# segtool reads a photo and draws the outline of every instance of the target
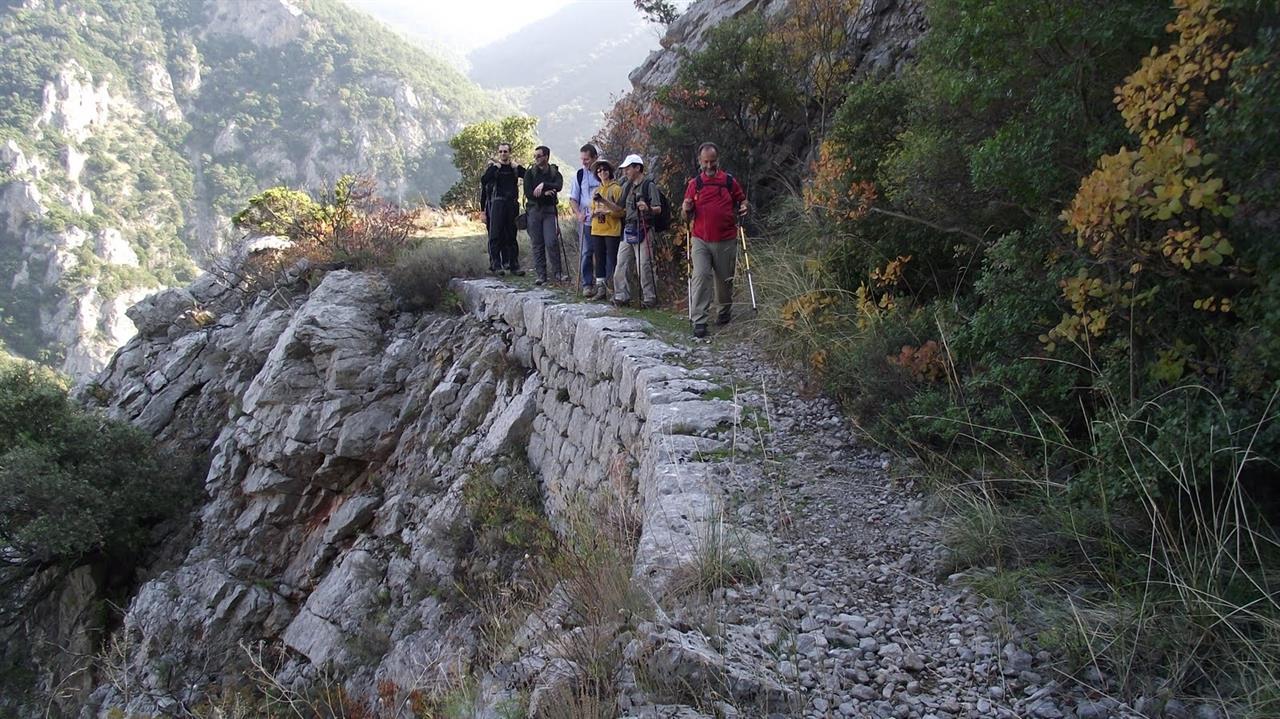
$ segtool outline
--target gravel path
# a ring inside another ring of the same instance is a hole
[[[1039,719],[1141,716],[1112,700],[1090,693],[1051,668],[1051,656],[1028,645],[1026,637],[955,577],[941,576],[942,559],[936,519],[925,515],[921,492],[890,480],[890,456],[862,439],[831,400],[806,391],[797,373],[778,368],[742,339],[745,328],[694,344],[692,360],[701,367],[723,369],[731,379],[715,378],[732,387],[747,416],[735,438],[733,471],[727,482],[727,525],[739,528],[724,541],[762,553],[763,581],[714,590],[706,607],[691,607],[688,622],[702,622],[704,632],[719,635],[721,653],[732,658],[742,637],[740,662],[762,661],[803,698],[803,714],[761,712],[771,716],[941,718],[1034,717]],[[768,647],[766,657],[751,656],[749,647]]]

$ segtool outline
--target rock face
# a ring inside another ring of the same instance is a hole
[[[277,183],[320,190],[348,172],[376,172],[384,193],[399,201],[442,194],[455,178],[446,142],[466,122],[497,113],[496,103],[434,58],[400,46],[401,66],[377,53],[400,40],[367,19],[346,16],[339,0],[207,0],[175,3],[140,0],[106,11],[93,1],[27,3],[0,10],[0,44],[18,46],[40,61],[22,62],[24,88],[0,123],[0,338],[8,351],[56,366],[80,380],[97,371],[135,331],[124,311],[146,293],[186,283],[238,238],[228,219],[255,193]],[[343,62],[364,67],[349,78],[350,68],[336,68],[331,53],[343,46]],[[63,40],[45,36],[44,27],[59,27]]]
[[[914,57],[914,47],[926,31],[925,0],[860,0],[856,10],[845,18],[845,39],[839,53],[851,69],[849,79],[880,76],[901,71]],[[662,49],[655,51],[630,74],[633,97],[643,103],[652,102],[657,91],[676,80],[682,58],[706,48],[711,29],[730,19],[759,14],[772,21],[781,21],[792,9],[792,0],[697,0],[671,25],[662,41]],[[768,139],[744,148],[736,148],[722,159],[729,171],[738,173],[752,201],[759,206],[792,193],[804,177],[821,141],[816,127],[806,127],[799,120],[776,125]],[[807,80],[800,80],[800,91],[811,98],[813,94]],[[645,151],[661,159],[663,155],[653,147]],[[678,175],[690,169],[680,166]]]
[[[95,711],[118,706],[143,715],[192,705],[249,672],[249,660],[268,662],[282,684],[314,680],[322,670],[344,676],[352,692],[372,693],[374,686],[419,686],[424,672],[471,663],[480,644],[477,610],[450,593],[464,558],[465,488],[483,468],[519,459],[536,471],[551,524],[562,529],[573,510],[625,504],[642,519],[632,581],[657,603],[695,559],[719,501],[715,462],[695,461],[722,442],[702,437],[733,421],[738,409],[728,401],[701,399],[716,384],[670,361],[681,352],[651,337],[646,322],[606,315],[602,307],[555,304],[548,293],[519,291],[491,281],[459,282],[455,289],[471,312],[465,317],[398,313],[381,276],[335,270],[309,293],[301,279],[255,297],[235,288],[239,276],[212,272],[188,288],[160,292],[129,310],[140,333],[118,352],[92,388],[108,412],[150,430],[164,445],[204,460],[206,498],[188,540],[155,566],[132,600],[112,646],[128,646],[84,701]],[[555,656],[541,645],[560,637],[546,626],[525,633],[526,666],[543,666]],[[658,652],[667,641],[657,628],[646,646]],[[560,676],[526,671],[523,682]],[[210,313],[197,322],[187,310],[197,306]]]
[[[926,29],[923,0],[862,0],[857,10],[846,19],[847,43],[846,54],[851,58],[855,76],[896,71],[912,58],[913,48]],[[704,48],[708,31],[726,20],[751,13],[761,13],[770,18],[786,12],[791,0],[697,0],[672,23],[662,41],[662,49],[653,52],[630,76],[633,87],[641,91],[652,91],[674,82],[682,53],[694,53]]]

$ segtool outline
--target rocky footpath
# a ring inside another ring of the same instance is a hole
[[[1099,719],[1109,717],[1222,717],[1211,705],[1189,707],[1174,700],[1158,711],[1152,701],[1133,706],[1114,700],[1112,679],[1093,668],[1076,677],[1064,675],[1054,657],[966,585],[962,575],[947,575],[936,519],[926,509],[925,495],[908,482],[893,481],[890,455],[864,442],[833,402],[807,388],[802,377],[771,364],[741,333],[729,333],[692,349],[691,361],[728,388],[746,418],[729,436],[731,470],[722,476],[725,498],[721,542],[758,563],[759,579],[716,588],[704,597],[691,596],[671,613],[670,624],[684,628],[685,655],[674,659],[670,672],[687,674],[710,653],[779,679],[782,692],[770,702],[698,701],[682,707],[649,708],[636,716],[747,716],[830,717]]]

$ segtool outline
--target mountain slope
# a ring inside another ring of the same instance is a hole
[[[319,188],[346,171],[376,172],[387,193],[400,200],[441,194],[454,180],[446,140],[466,122],[497,114],[497,104],[462,75],[363,15],[334,0],[27,0],[7,3],[0,12],[0,158],[0,337],[10,349],[81,375],[97,369],[134,330],[122,311],[145,292],[191,279],[198,263],[219,253],[231,236],[227,218],[261,187],[279,182]]]
[[[628,87],[628,74],[658,47],[658,33],[642,19],[630,2],[575,2],[544,19],[528,25],[518,33],[471,52],[471,78],[484,87],[510,90],[520,98],[524,111],[540,119],[538,131],[542,141],[561,157],[574,157],[578,146],[592,137],[602,125],[603,113]]]

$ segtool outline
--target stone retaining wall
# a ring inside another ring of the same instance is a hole
[[[549,291],[522,291],[493,280],[466,280],[453,283],[468,311],[497,325],[510,342],[517,360],[537,373],[526,386],[527,400],[513,404],[509,414],[532,413],[533,428],[527,449],[529,459],[543,477],[547,508],[554,521],[581,502],[598,512],[621,497],[635,500],[644,523],[635,562],[635,576],[661,598],[673,576],[696,558],[700,545],[708,538],[721,506],[721,484],[715,476],[729,469],[724,461],[703,461],[725,446],[719,435],[737,421],[739,409],[730,401],[702,398],[719,386],[708,379],[706,370],[693,371],[677,364],[686,352],[653,337],[652,326],[642,320],[619,316],[597,304],[566,304]]]

